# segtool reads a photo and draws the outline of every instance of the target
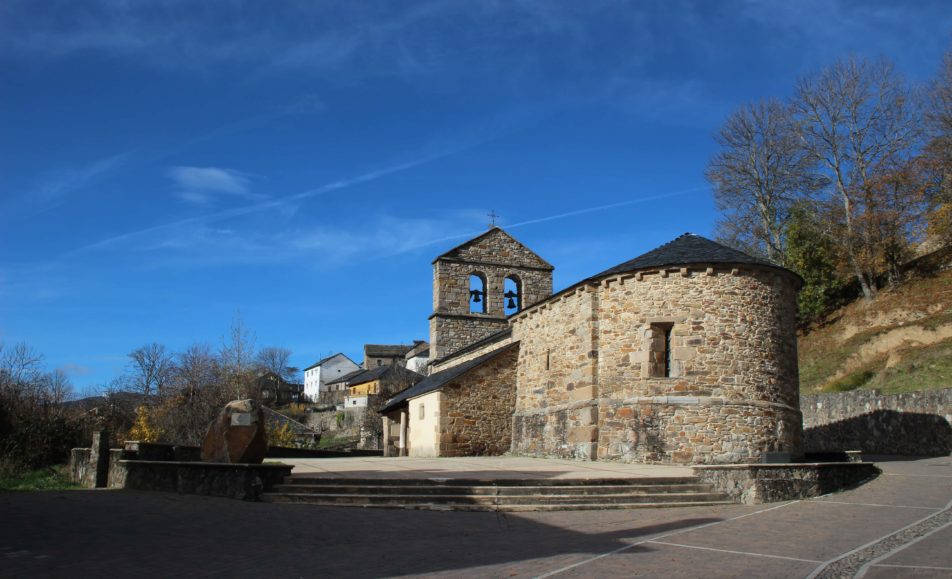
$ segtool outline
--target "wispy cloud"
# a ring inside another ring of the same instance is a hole
[[[12,214],[18,214],[22,212],[29,214],[34,214],[50,208],[60,203],[72,194],[81,191],[95,182],[105,174],[117,169],[127,162],[133,155],[133,151],[128,151],[96,160],[86,165],[63,168],[53,171],[36,187],[13,199],[8,206],[8,212]]]
[[[363,265],[416,250],[430,245],[429,240],[445,237],[454,231],[471,230],[479,220],[480,212],[462,210],[434,217],[423,217],[376,214],[358,216],[359,226],[343,221],[320,222],[312,226],[288,228],[284,226],[241,231],[195,223],[160,232],[139,244],[140,251],[150,253],[149,260],[136,259],[138,266],[151,269],[213,267],[241,264],[282,263],[307,264],[316,269],[336,268],[342,265]]]
[[[262,197],[251,192],[251,182],[246,174],[232,169],[213,167],[176,166],[168,169],[168,175],[175,183],[177,187],[176,194],[185,201],[198,204],[207,204],[211,201],[221,196],[239,197],[245,199],[258,199]]]
[[[459,153],[489,141],[510,128],[511,123],[502,123],[497,125],[490,123],[490,128],[469,133],[462,140],[458,138],[453,142],[438,142],[430,148],[435,152],[373,170],[351,177],[337,180],[294,194],[272,198],[265,201],[172,221],[131,231],[99,240],[70,251],[60,256],[56,261],[74,257],[79,254],[111,248],[122,244],[125,248],[131,240],[151,237],[164,231],[171,231],[190,226],[213,223],[268,211],[287,211],[312,198],[340,191],[419,167]]]

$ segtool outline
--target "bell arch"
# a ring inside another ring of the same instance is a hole
[[[505,315],[511,315],[523,309],[523,284],[521,279],[516,273],[511,273],[504,278],[503,288],[504,310]]]
[[[469,313],[486,313],[487,309],[486,280],[486,276],[482,272],[476,271],[472,271],[469,276]]]

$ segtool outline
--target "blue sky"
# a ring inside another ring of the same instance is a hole
[[[703,169],[714,150],[712,137],[727,114],[744,102],[789,94],[795,80],[849,54],[888,58],[914,83],[931,79],[952,39],[952,13],[945,2],[713,2],[488,1],[434,2],[33,2],[6,0],[0,11],[0,342],[26,342],[45,354],[48,367],[65,369],[79,391],[106,383],[125,368],[127,352],[153,340],[177,351],[197,341],[219,346],[238,311],[260,346],[286,346],[302,368],[330,352],[342,351],[360,362],[362,343],[405,343],[428,336],[433,257],[486,228],[486,214],[495,209],[504,228],[555,265],[556,290],[689,231],[711,236],[716,214]]]

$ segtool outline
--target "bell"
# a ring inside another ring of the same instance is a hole
[[[471,297],[474,303],[478,303],[482,302],[480,297],[482,292],[479,290],[472,290],[470,291]]]
[[[517,307],[515,298],[519,296],[517,293],[511,290],[505,293],[503,297],[508,298],[507,307],[509,309],[513,309]]]

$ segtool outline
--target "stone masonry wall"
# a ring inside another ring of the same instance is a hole
[[[508,321],[504,318],[490,318],[485,316],[478,318],[474,316],[447,316],[437,315],[430,318],[430,326],[431,360],[444,357],[490,335],[508,327]]]
[[[433,295],[433,313],[430,319],[430,360],[441,358],[496,332],[507,327],[504,292],[505,278],[511,276],[519,280],[522,303],[521,308],[552,295],[552,267],[526,248],[500,230],[496,230],[439,258],[434,262]],[[485,281],[481,303],[485,311],[470,312],[470,275],[480,275]]]
[[[520,342],[517,375],[518,386],[513,421],[513,452],[533,456],[552,456],[572,458],[593,458],[597,436],[597,342],[595,333],[596,323],[597,293],[584,286],[543,305],[538,312],[513,318],[513,340]]]
[[[891,395],[882,395],[879,391],[862,389],[846,392],[803,396],[802,405],[806,452],[836,452],[848,450],[860,450],[872,454],[886,454],[944,456],[952,454],[952,388],[920,391]]]
[[[493,341],[466,353],[456,356],[442,363],[433,365],[430,370],[432,374],[463,363],[471,360],[512,343],[511,335],[497,341]]]
[[[758,461],[764,451],[785,451],[797,456],[802,455],[802,431],[799,410],[795,333],[795,278],[779,271],[755,268],[691,267],[616,276],[575,290],[570,296],[513,317],[513,340],[520,340],[519,381],[514,428],[513,450],[520,453],[631,461],[712,464]],[[671,328],[670,377],[651,377],[652,324]]]
[[[515,395],[517,348],[513,348],[444,386],[442,390],[440,426],[440,456],[487,456],[500,455],[509,451],[512,439],[511,422]]]

